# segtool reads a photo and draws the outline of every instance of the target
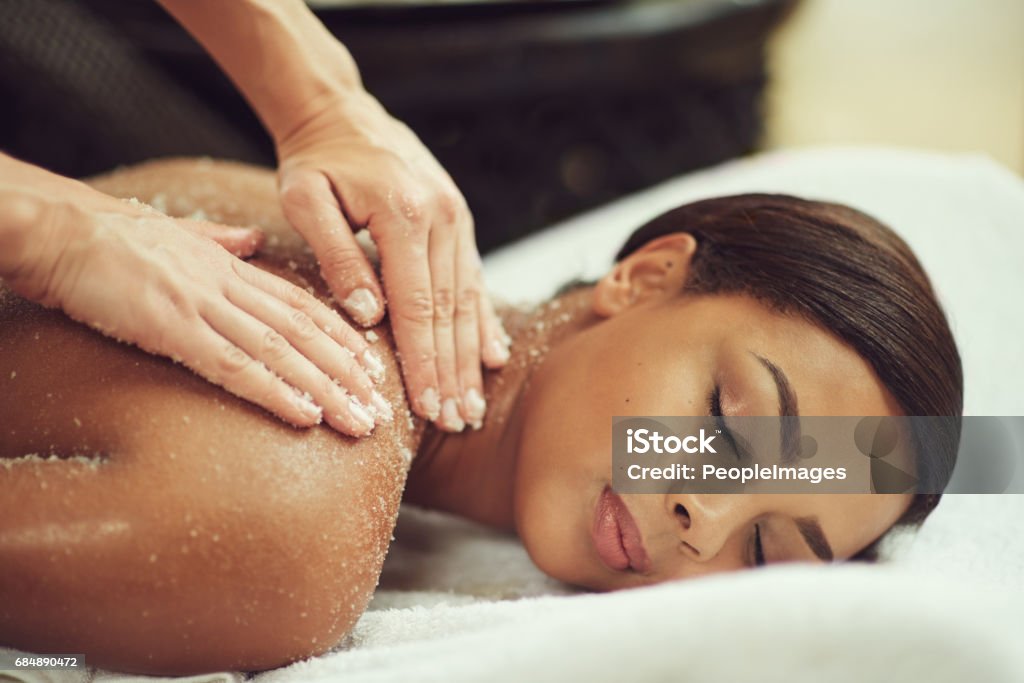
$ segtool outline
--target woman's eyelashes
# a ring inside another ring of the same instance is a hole
[[[721,385],[715,384],[708,398],[708,405],[709,415],[715,418],[716,427],[727,442],[738,460],[742,459],[743,451],[738,445],[734,434],[727,428],[721,406]]]
[[[754,531],[753,566],[761,566],[766,565],[759,524],[754,524]]]

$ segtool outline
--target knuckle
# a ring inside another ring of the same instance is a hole
[[[312,206],[314,198],[314,192],[307,176],[301,176],[300,177],[285,184],[280,191],[280,195],[282,202],[286,205],[290,205],[298,207],[308,207]]]
[[[313,338],[316,334],[318,329],[311,317],[302,310],[294,310],[290,316],[290,321],[293,333],[298,338],[306,340]]]
[[[228,342],[217,356],[217,369],[220,377],[236,375],[245,369],[252,360],[240,347],[232,343]]]
[[[268,358],[274,360],[284,357],[290,351],[290,346],[287,340],[279,333],[271,329],[266,331],[263,336],[261,347],[263,355]]]
[[[345,394],[364,388],[367,384],[363,371],[357,362],[352,360],[343,364],[340,376],[337,378],[341,384],[340,387]]]
[[[333,378],[323,373],[318,381],[320,388],[320,395],[327,397],[332,397],[338,401],[348,393],[341,380],[343,378]]]
[[[428,323],[432,322],[434,315],[434,308],[433,297],[430,291],[426,289],[416,289],[408,294],[406,298],[405,305],[401,306],[396,312],[399,317],[408,322],[420,324]]]
[[[417,226],[426,226],[429,222],[427,204],[422,197],[417,196],[406,195],[401,198],[399,209],[402,215],[407,221]]]
[[[451,322],[454,314],[454,298],[452,289],[443,287],[436,289],[433,296],[434,302],[433,311],[435,323],[447,324]]]
[[[9,195],[5,192],[4,201],[5,220],[10,224],[18,228],[18,234],[24,234],[30,230],[47,230],[52,229],[54,222],[53,218],[56,211],[49,209],[47,203],[31,195],[23,194],[13,194]]]
[[[437,218],[446,223],[455,223],[467,210],[464,199],[458,193],[450,191],[442,191],[438,195],[435,201],[436,205]]]
[[[307,308],[310,304],[310,300],[311,295],[300,287],[291,283],[287,283],[284,287],[279,298],[287,305],[292,308],[300,311]]]
[[[479,290],[473,287],[468,287],[460,289],[456,301],[456,315],[460,316],[471,316],[477,313],[480,295]]]
[[[356,356],[362,353],[370,347],[365,337],[339,318],[337,330],[340,344]]]
[[[360,249],[337,244],[327,247],[319,257],[321,268],[328,273],[335,275],[349,275],[358,273],[362,270],[365,258]]]

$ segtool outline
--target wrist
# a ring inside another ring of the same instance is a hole
[[[53,206],[51,201],[33,192],[23,191],[19,188],[5,188],[0,191],[0,275],[12,290],[28,299],[50,305],[46,299],[53,271],[68,238],[61,223],[56,217],[60,212]]]
[[[274,138],[279,165],[295,154],[317,148],[321,141],[344,137],[350,139],[373,137],[383,118],[390,115],[373,96],[363,89],[332,88],[322,91],[318,97],[309,99],[287,128],[282,128]]]

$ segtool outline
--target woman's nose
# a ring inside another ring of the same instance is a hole
[[[668,495],[667,500],[668,510],[676,527],[676,535],[684,549],[691,558],[698,561],[709,561],[719,553],[730,535],[730,519],[732,510],[735,506],[729,500],[732,496]]]

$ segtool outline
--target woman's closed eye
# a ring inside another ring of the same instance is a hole
[[[716,427],[727,442],[731,448],[737,460],[742,462],[747,456],[747,450],[740,445],[734,433],[727,427],[721,407],[721,386],[716,384],[708,397],[708,407],[709,415],[715,418]]]
[[[753,566],[762,566],[766,564],[760,529],[760,524],[754,524],[753,549]]]

